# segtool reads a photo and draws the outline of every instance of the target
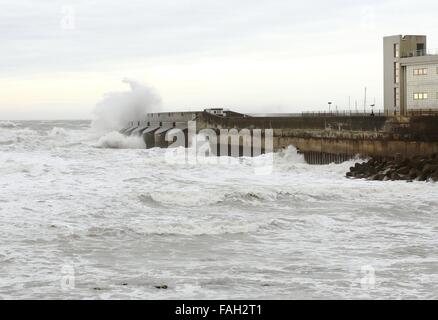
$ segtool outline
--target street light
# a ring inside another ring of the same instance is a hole
[[[374,116],[374,112],[373,108],[375,107],[375,104],[371,104],[370,107],[372,108],[371,113],[372,116]]]

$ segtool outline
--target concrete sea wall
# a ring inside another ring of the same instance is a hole
[[[309,163],[320,164],[344,161],[357,155],[364,157],[393,157],[398,154],[404,157],[423,156],[438,154],[438,116],[410,117],[391,117],[366,115],[338,116],[334,115],[322,116],[255,117],[232,113],[228,116],[215,115],[207,112],[175,112],[171,113],[150,114],[144,121],[132,125],[125,132],[133,132],[142,135],[148,147],[168,147],[171,143],[164,139],[171,128],[180,128],[187,135],[187,121],[196,121],[196,133],[207,128],[218,134],[218,154],[220,149],[220,135],[221,129],[232,130],[239,132],[249,131],[252,137],[260,129],[264,132],[268,129],[272,129],[273,136],[272,147],[274,151],[291,145],[295,146],[305,157]],[[242,149],[247,142],[242,136],[238,141],[238,149]],[[226,138],[226,145],[236,144],[236,140]],[[232,154],[230,147],[222,145],[222,149],[230,150],[228,154]],[[190,142],[186,137],[185,146]],[[262,151],[264,153],[264,133]],[[131,127],[140,128],[134,131]],[[250,154],[257,154],[252,150]]]
[[[432,155],[438,153],[438,117],[431,116],[427,117],[396,118],[390,117],[357,116],[343,117],[330,116],[324,117],[284,117],[270,118],[266,117],[226,118],[217,117],[207,114],[202,114],[198,119],[202,127],[227,128],[259,128],[263,129],[274,128],[274,139],[273,146],[275,150],[292,145],[305,155],[306,160],[310,163],[320,164],[332,162],[341,162],[357,155],[364,157],[392,157],[397,154],[407,157]]]

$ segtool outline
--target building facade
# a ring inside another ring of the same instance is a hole
[[[407,115],[419,113],[438,113],[438,55],[430,53],[427,48],[427,40],[426,36],[418,35],[398,35],[384,38],[384,104],[385,112],[391,115]]]

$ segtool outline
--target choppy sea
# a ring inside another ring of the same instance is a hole
[[[271,155],[272,164],[269,170],[257,171],[256,158],[186,161],[164,149],[143,149],[141,141],[124,138],[115,133],[102,137],[93,132],[88,121],[1,121],[0,126],[0,298],[9,299],[183,299],[363,299],[438,298],[438,184],[422,182],[382,182],[346,179],[345,174],[354,162],[320,166],[308,165],[293,147]]]

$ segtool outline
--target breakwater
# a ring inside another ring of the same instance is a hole
[[[148,148],[153,147],[169,147],[175,144],[175,130],[180,132],[185,138],[182,145],[187,146],[191,143],[188,137],[190,123],[194,124],[195,133],[207,131],[216,135],[215,140],[211,139],[213,150],[227,150],[229,155],[234,145],[238,151],[232,155],[244,155],[241,151],[248,147],[251,151],[245,155],[257,155],[254,151],[254,137],[258,136],[262,139],[257,143],[262,145],[261,152],[265,151],[266,132],[270,131],[272,135],[272,150],[279,150],[291,145],[295,146],[300,153],[304,154],[306,161],[312,164],[324,164],[334,162],[342,162],[354,157],[392,158],[397,154],[404,158],[421,157],[427,157],[438,153],[438,116],[408,117],[397,117],[375,116],[363,114],[359,115],[349,115],[327,114],[315,116],[255,116],[220,110],[220,114],[214,114],[206,110],[198,112],[185,112],[155,113],[149,114],[143,121],[133,122],[121,132],[142,136]],[[221,147],[225,142],[226,148]]]
[[[350,178],[355,178],[372,180],[377,181],[386,181],[390,180],[394,181],[399,180],[414,181],[438,181],[438,155],[434,154],[428,157],[417,156],[410,158],[405,158],[398,154],[393,158],[374,158],[362,163],[356,163],[354,167],[351,167],[349,172],[345,175]]]

